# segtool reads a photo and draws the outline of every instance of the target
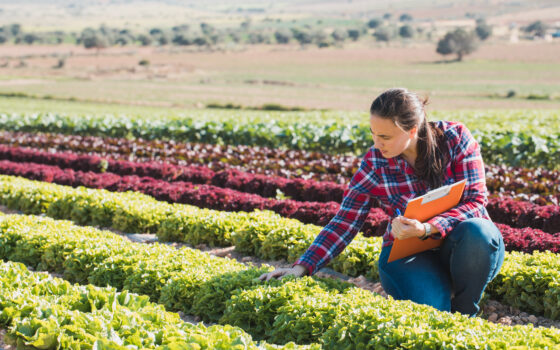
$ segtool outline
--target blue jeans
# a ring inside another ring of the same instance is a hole
[[[487,285],[498,273],[503,263],[505,250],[502,235],[492,221],[480,218],[472,218],[459,223],[447,236],[439,249],[425,251],[387,264],[391,246],[382,249],[378,263],[381,283],[385,291],[394,298],[400,300],[410,300],[417,303],[430,305],[442,311],[458,312],[471,316],[475,316],[479,310],[478,304]]]

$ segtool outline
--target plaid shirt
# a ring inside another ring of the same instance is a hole
[[[400,156],[388,159],[384,158],[379,150],[371,147],[362,160],[360,167],[351,180],[336,216],[325,226],[308,249],[293,265],[300,264],[306,267],[311,276],[343,251],[346,246],[351,242],[361,228],[370,210],[374,198],[379,200],[382,209],[392,216],[383,237],[383,247],[390,246],[393,241],[390,222],[394,218],[397,207],[403,214],[409,200],[422,195],[432,189],[415,176],[413,168]],[[437,121],[434,125],[443,130],[446,137],[450,158],[445,171],[444,186],[467,178],[465,189],[460,203],[455,207],[427,221],[438,229],[440,233],[432,234],[433,239],[443,238],[460,222],[470,218],[477,217],[491,220],[485,207],[488,201],[484,166],[479,146],[465,126],[459,122]]]

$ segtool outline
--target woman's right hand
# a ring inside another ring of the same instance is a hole
[[[289,275],[293,275],[297,277],[301,277],[302,276],[307,275],[308,271],[307,268],[302,265],[296,265],[291,268],[280,268],[268,273],[263,274],[258,278],[262,281],[268,281],[273,278],[281,279],[285,276]]]

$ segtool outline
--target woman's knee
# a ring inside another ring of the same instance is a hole
[[[455,241],[462,241],[466,244],[482,247],[489,246],[496,250],[499,248],[501,241],[501,234],[492,221],[480,218],[472,218],[459,223],[451,234]]]
[[[457,234],[450,246],[447,246],[452,248],[445,250],[446,254],[441,256],[443,260],[447,259],[447,264],[453,276],[454,282],[457,286],[463,283],[474,283],[473,281],[478,280],[482,281],[484,285],[494,278],[500,269],[504,259],[505,249],[501,234],[496,226],[489,220],[479,218],[475,218],[461,222],[456,228],[456,232],[452,232],[451,235]]]

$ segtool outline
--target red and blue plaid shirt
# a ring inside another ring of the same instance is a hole
[[[300,264],[306,267],[311,275],[327,264],[340,253],[353,239],[361,228],[375,199],[379,200],[382,209],[394,219],[397,207],[403,213],[409,200],[424,194],[431,189],[415,175],[414,170],[402,156],[387,159],[383,157],[380,151],[371,147],[362,160],[360,167],[351,180],[336,216],[325,226],[305,253],[293,265]],[[427,221],[438,229],[439,233],[432,235],[433,238],[444,238],[459,222],[475,217],[491,220],[485,207],[488,201],[484,166],[479,146],[467,128],[459,122],[437,121],[434,125],[441,129],[446,136],[450,159],[445,171],[444,186],[467,178],[466,186],[460,203],[454,208]],[[383,247],[391,245],[393,241],[390,222],[383,236]]]

